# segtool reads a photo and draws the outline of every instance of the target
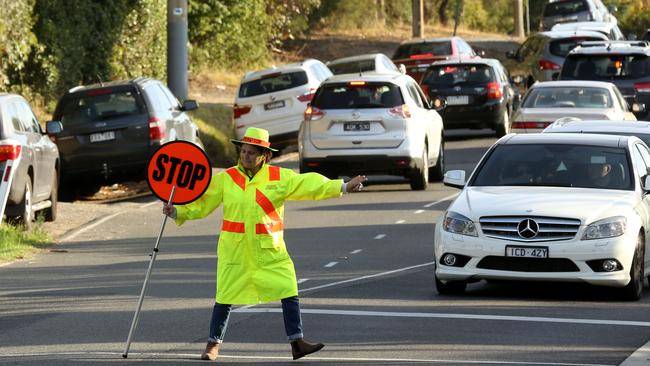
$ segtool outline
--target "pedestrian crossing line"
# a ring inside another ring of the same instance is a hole
[[[425,210],[420,209],[418,210],[417,210],[413,213],[418,214],[425,212]]]
[[[402,219],[397,221],[396,220],[396,224],[401,224],[406,222],[407,221]]]
[[[448,196],[441,199],[427,204],[422,207],[428,208],[435,205],[453,198],[457,196],[460,193],[455,193],[453,194]]]
[[[326,268],[330,268],[338,264],[338,262],[331,262],[327,263],[324,267]]]
[[[300,284],[305,282],[309,280],[310,279],[299,279],[298,281],[297,279],[297,284]]]
[[[363,250],[361,249],[357,249],[352,251],[351,250],[350,254],[357,254],[361,252]]]
[[[386,234],[378,234],[374,239],[378,240],[382,239],[386,237]]]

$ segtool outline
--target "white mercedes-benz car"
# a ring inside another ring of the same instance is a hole
[[[650,178],[650,149],[634,135],[558,134],[543,134],[507,135],[496,142],[485,154],[467,181],[463,170],[449,171],[444,176],[444,184],[463,189],[438,222],[435,235],[436,285],[439,293],[463,293],[468,283],[485,279],[567,281],[619,287],[623,298],[633,300],[640,299],[644,277],[650,263],[646,250],[650,218]]]

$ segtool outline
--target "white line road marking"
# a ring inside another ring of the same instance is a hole
[[[418,210],[417,210],[413,213],[418,214],[425,212],[425,210],[420,209]]]
[[[501,365],[550,366],[616,366],[607,364],[573,363],[551,362],[517,361],[474,360],[421,359],[399,358],[371,358],[331,357],[321,357],[310,355],[309,360],[327,361],[368,362],[377,363],[381,362],[428,363],[450,364]],[[85,356],[89,355],[122,358],[122,354],[115,352],[98,352],[86,351],[84,352],[69,352],[11,353],[0,355],[0,359],[7,358],[34,357],[41,357],[58,356],[60,359],[66,356]],[[190,362],[198,358],[198,353],[151,353],[133,352],[128,354],[128,359],[145,359],[150,360],[154,357],[161,359],[179,359]],[[225,355],[220,353],[218,358],[241,359],[254,359],[291,360],[291,357],[271,356],[261,355],[257,356],[245,355]]]
[[[407,222],[404,220],[400,220],[396,221],[396,224],[401,224]]]
[[[323,267],[328,268],[330,268],[336,265],[337,264],[339,263],[337,262],[330,262]]]
[[[646,366],[649,364],[648,361],[650,358],[650,342],[649,342],[642,346],[624,360],[619,366]]]
[[[363,250],[361,249],[356,249],[358,250],[354,250],[349,253],[351,254],[357,254],[361,252]]]
[[[460,193],[456,193],[451,195],[450,195],[439,200],[425,205],[422,207],[428,208],[437,204],[443,202],[452,198],[458,195]]]
[[[157,201],[159,200],[144,204],[139,207],[140,209],[147,208],[156,204],[161,204],[162,206],[162,201]]]
[[[79,235],[115,217],[121,214],[123,212],[117,212],[98,220],[91,224],[85,227],[84,227],[77,231],[69,234],[61,238],[59,241],[62,242],[68,241],[73,239]]]
[[[382,239],[386,237],[386,234],[378,234],[374,239],[378,240]]]
[[[305,282],[309,280],[310,279],[299,279],[297,282],[297,284],[300,284]]]
[[[301,309],[301,313],[325,315],[385,317],[420,318],[431,318],[485,320],[511,321],[526,322],[560,323],[598,325],[619,326],[650,327],[650,322],[638,321],[595,319],[563,318],[545,317],[509,316],[498,315],[478,314],[438,313],[406,312],[390,312],[368,311],[340,310],[318,309]],[[282,309],[272,308],[257,308],[240,311],[251,313],[262,313],[267,312],[271,313],[282,312]]]

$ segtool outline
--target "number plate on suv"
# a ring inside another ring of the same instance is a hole
[[[370,129],[370,122],[346,122],[348,123],[344,123],[344,131],[369,131]]]
[[[548,258],[548,247],[524,246],[506,246],[505,257],[512,257],[535,258]]]
[[[113,131],[108,131],[106,132],[90,134],[90,141],[91,143],[104,141],[111,140],[115,139],[115,132]]]
[[[281,108],[285,107],[285,101],[281,100],[282,101],[277,101],[265,104],[264,107],[265,110],[269,110]]]

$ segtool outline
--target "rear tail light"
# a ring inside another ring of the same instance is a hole
[[[308,92],[297,97],[297,98],[299,101],[304,103],[309,102],[313,99],[315,93],[315,89],[311,88],[310,88]]]
[[[325,112],[322,111],[317,108],[310,106],[308,106],[304,112],[303,116],[305,121],[316,121],[321,119],[325,116]]]
[[[406,118],[410,118],[411,116],[410,110],[408,106],[409,105],[404,104],[399,106],[391,108],[388,112],[392,115],[398,117]]]
[[[412,59],[420,59],[429,58],[433,57],[433,54],[429,53],[425,54],[418,54],[410,55],[409,58]]]
[[[540,71],[549,70],[560,70],[561,66],[548,60],[543,59],[538,61],[538,66]]]
[[[499,83],[495,82],[491,82],[487,84],[487,95],[488,99],[500,99],[503,95],[502,89]]]
[[[511,128],[516,129],[543,129],[547,127],[552,123],[550,122],[533,122],[527,121],[525,122],[512,122]]]
[[[162,140],[165,136],[165,131],[163,123],[160,118],[156,117],[150,117],[149,120],[149,135],[150,141],[157,141]]]
[[[21,145],[0,145],[0,161],[15,160],[20,156],[21,149]]]
[[[637,93],[650,93],[650,83],[646,82],[644,83],[635,83],[634,85],[634,89],[635,89]]]
[[[239,118],[243,115],[244,115],[250,112],[252,107],[251,105],[246,105],[240,106],[236,104],[235,104],[233,108],[233,115],[235,119]]]

